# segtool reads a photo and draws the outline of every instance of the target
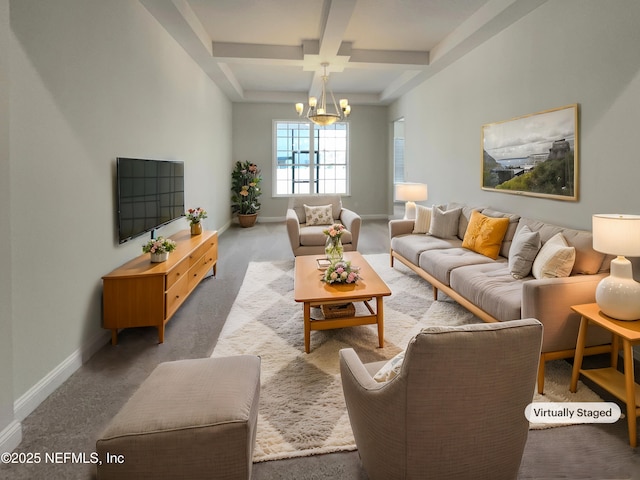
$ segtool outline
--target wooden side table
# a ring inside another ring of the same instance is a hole
[[[581,315],[581,320],[575,354],[570,390],[575,394],[580,373],[605,389],[621,401],[625,402],[630,445],[635,448],[637,444],[637,418],[640,413],[640,385],[636,384],[634,378],[634,363],[632,346],[640,343],[640,320],[634,321],[623,321],[614,319],[603,314],[596,303],[571,306],[574,311]],[[581,368],[589,323],[596,324],[612,333],[611,366],[606,368],[592,369],[585,370]],[[617,370],[617,364],[620,338],[623,344],[624,364],[624,374]]]

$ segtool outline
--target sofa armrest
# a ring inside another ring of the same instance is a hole
[[[595,302],[595,291],[600,280],[608,275],[608,273],[590,275],[577,275],[564,278],[552,278],[531,280],[523,283],[522,300],[522,318],[532,317],[537,319],[544,325],[543,353],[548,352],[575,349],[580,316],[572,310],[570,306]],[[600,345],[610,342],[610,337],[603,329],[590,328],[587,345]]]
[[[296,213],[293,209],[287,209],[286,218],[286,226],[289,239],[291,247],[295,256],[295,251],[300,245],[300,225],[298,217]]]
[[[357,250],[358,241],[361,224],[361,218],[358,214],[351,210],[344,208],[342,208],[340,216],[340,221],[351,234],[352,238],[352,244],[353,250]]]
[[[389,221],[389,234],[391,238],[401,235],[410,234],[413,232],[415,221],[407,219],[395,219]]]

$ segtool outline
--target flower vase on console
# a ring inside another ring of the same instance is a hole
[[[200,222],[196,223],[192,223],[190,226],[191,235],[198,235],[202,234],[203,229],[202,227],[202,223]]]
[[[346,230],[342,224],[333,224],[331,227],[323,231],[327,237],[325,248],[325,253],[329,261],[333,264],[342,260],[343,258],[344,249],[341,240],[341,236]]]
[[[205,218],[207,218],[207,212],[199,207],[194,209],[188,209],[186,216],[188,221],[190,222],[190,229],[191,235],[198,235],[202,234],[203,229],[201,221]]]

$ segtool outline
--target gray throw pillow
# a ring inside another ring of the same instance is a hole
[[[529,275],[531,271],[533,263],[541,247],[540,232],[532,232],[528,226],[525,225],[517,231],[513,240],[509,253],[508,265],[512,276],[517,279],[523,278]]]
[[[429,230],[429,234],[436,237],[447,239],[456,238],[458,233],[458,223],[462,208],[456,208],[444,211],[442,206],[436,206],[434,205],[432,209],[431,218],[431,222]]]

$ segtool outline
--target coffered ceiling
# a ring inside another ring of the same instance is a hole
[[[547,0],[139,0],[228,96],[233,102],[299,102],[320,92],[322,63],[328,63],[329,85],[337,97],[347,96],[351,104],[387,104],[406,92],[539,6]]]

